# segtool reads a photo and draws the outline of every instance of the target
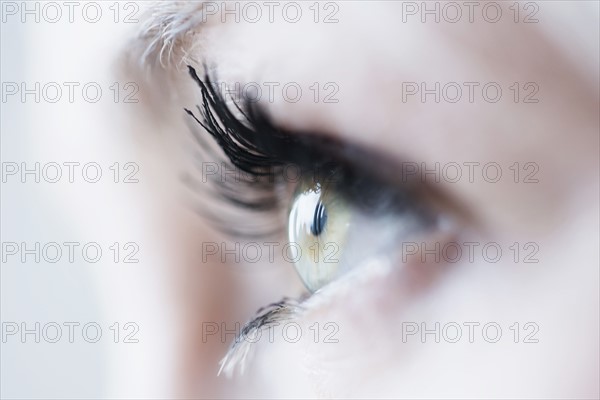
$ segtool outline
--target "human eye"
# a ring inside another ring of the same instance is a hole
[[[268,326],[281,318],[290,318],[302,312],[302,302],[338,280],[359,277],[374,259],[384,259],[383,268],[402,268],[402,241],[445,235],[450,237],[455,234],[458,224],[448,216],[448,211],[432,189],[402,173],[402,165],[372,150],[316,132],[292,132],[276,126],[261,106],[247,101],[227,103],[208,71],[201,79],[193,67],[189,67],[190,74],[199,86],[202,96],[201,104],[193,111],[186,109],[187,113],[210,134],[222,150],[220,158],[242,173],[234,181],[218,180],[214,182],[214,196],[233,205],[236,213],[240,211],[254,214],[254,218],[237,218],[231,223],[226,211],[214,211],[210,217],[226,232],[235,236],[264,237],[276,236],[290,244],[292,264],[306,289],[306,295],[298,301],[288,299],[260,310],[254,320],[250,321],[242,331],[241,336]],[[206,142],[202,132],[196,132],[196,138],[211,158],[218,157]],[[240,338],[231,346],[234,351],[240,342]],[[224,361],[238,358],[231,353]]]
[[[302,177],[301,181],[297,186],[291,202],[287,227],[287,239],[296,245],[299,253],[295,255],[295,267],[306,288],[313,293],[330,282],[355,270],[357,266],[363,265],[373,258],[394,250],[403,240],[424,232],[436,229],[436,218],[433,212],[420,202],[415,194],[386,182],[357,166],[342,165],[335,163]]]

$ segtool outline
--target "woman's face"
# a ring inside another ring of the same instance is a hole
[[[189,174],[200,184],[197,193],[207,222],[189,245],[196,257],[183,277],[195,302],[184,322],[192,326],[184,346],[190,346],[183,376],[186,395],[304,397],[501,397],[590,396],[598,393],[598,94],[597,17],[588,13],[591,4],[361,2],[325,3],[205,3],[169,8],[147,25],[156,31],[135,44],[142,47],[152,39],[170,40],[149,45],[145,63],[164,62],[153,72],[177,87],[180,109],[186,106],[204,127],[187,115],[189,125],[207,144],[194,143],[204,150],[220,139],[227,157],[203,151]],[[260,165],[272,168],[266,195],[275,202],[267,211],[256,187],[261,178],[244,183],[235,167],[263,171]],[[324,252],[318,259],[284,260],[282,249],[290,241],[312,256],[318,247]],[[285,295],[299,300],[258,312],[260,319],[241,329],[260,306],[280,301]],[[203,84],[218,88],[211,96],[189,75],[184,64],[191,66]],[[186,24],[160,29],[159,23],[175,13]],[[194,108],[204,101],[213,108],[228,104],[230,115]],[[241,197],[256,206],[223,205],[225,197]],[[311,175],[316,166],[332,161],[334,169]],[[301,179],[281,168],[300,165]],[[239,236],[217,233],[220,227],[244,232]],[[230,102],[246,107],[247,120]],[[228,193],[214,181],[231,184]],[[247,127],[237,129],[229,117]]]
[[[21,213],[3,213],[13,228],[7,240],[108,242],[101,264],[21,265],[17,254],[2,270],[3,287],[3,321],[27,321],[22,309],[44,321],[102,320],[107,343],[94,347],[84,342],[22,346],[15,330],[3,350],[3,381],[13,382],[7,397],[33,390],[28,397],[77,397],[212,398],[490,398],[599,398],[599,383],[599,28],[597,2],[431,2],[355,1],[327,2],[193,2],[98,3],[106,18],[99,24],[21,24],[17,2],[7,2],[5,17],[31,59],[28,69],[3,57],[7,79],[29,82],[101,82],[105,102],[20,102],[17,94],[3,92],[3,152],[15,160],[97,162],[106,168],[102,183],[20,185],[17,174],[3,194],[3,204],[17,204]],[[135,243],[138,263],[113,262],[114,243]],[[113,180],[114,167],[136,165],[136,186]],[[111,341],[114,328],[126,335],[128,320],[136,325],[135,344]],[[127,19],[133,9],[140,25],[118,25],[112,18]],[[115,95],[134,96],[135,102],[112,100]],[[49,199],[42,208],[28,199]],[[107,77],[117,64],[118,75]]]

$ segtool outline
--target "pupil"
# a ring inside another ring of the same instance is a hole
[[[319,236],[323,231],[325,227],[327,220],[327,213],[325,207],[320,200],[316,207],[313,219],[313,222],[311,226],[311,233],[315,236]]]

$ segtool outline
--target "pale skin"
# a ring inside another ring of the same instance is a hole
[[[217,14],[191,28],[197,34],[178,44],[188,49],[184,63],[176,50],[168,57],[172,63],[154,73],[178,89],[176,100],[169,101],[163,119],[185,128],[181,109],[199,103],[198,88],[187,75],[185,64],[191,64],[201,72],[203,62],[213,66],[220,82],[296,82],[306,92],[296,103],[278,97],[261,103],[277,124],[291,131],[314,131],[362,146],[399,162],[425,163],[428,168],[449,163],[498,163],[505,178],[493,183],[481,178],[481,169],[475,168],[472,180],[430,182],[453,207],[468,212],[455,215],[460,242],[499,243],[505,252],[498,262],[460,260],[430,281],[430,271],[416,259],[381,272],[376,265],[364,265],[362,278],[329,286],[309,300],[309,311],[296,321],[306,333],[314,323],[336,322],[338,343],[302,341],[294,345],[275,335],[274,343],[259,344],[243,375],[215,376],[228,345],[217,334],[202,341],[203,322],[245,322],[261,306],[301,292],[301,284],[289,263],[280,268],[254,266],[260,273],[239,272],[234,262],[226,266],[202,264],[198,258],[199,242],[226,240],[205,221],[183,218],[177,230],[186,242],[175,241],[186,252],[176,273],[185,288],[173,305],[184,309],[180,319],[183,330],[174,396],[297,397],[598,397],[598,191],[598,23],[583,4],[542,5],[538,24],[514,24],[512,14],[495,25],[484,21],[460,24],[398,23],[402,5],[391,2],[341,3],[338,24],[317,24],[309,17],[294,25],[276,17],[275,23],[220,22]],[[488,344],[476,329],[474,342],[420,341],[420,332],[403,341],[408,322],[435,324],[458,323],[466,336],[465,322],[498,323],[503,331],[502,341]],[[404,98],[407,82],[426,82],[428,88],[449,82],[466,82],[478,82],[474,102],[433,102],[433,94],[421,101],[420,93]],[[317,102],[309,88],[315,82],[333,82],[338,86],[337,103]],[[538,246],[537,263],[514,262],[511,244],[533,242]],[[513,102],[512,83],[536,83],[538,103]],[[481,97],[481,85],[498,81],[504,91],[502,100],[492,104]],[[536,183],[514,182],[515,168],[525,175],[527,162],[536,164]],[[523,343],[523,325],[531,321],[538,326],[537,343]],[[548,32],[560,27],[573,35],[568,48]],[[198,7],[171,12],[201,13]],[[564,7],[574,12],[562,17]],[[517,344],[514,339],[515,330],[521,333]]]

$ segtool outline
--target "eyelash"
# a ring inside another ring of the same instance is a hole
[[[300,145],[296,139],[276,129],[261,112],[248,103],[244,104],[245,112],[239,105],[234,104],[235,108],[246,121],[245,125],[234,115],[219,92],[215,88],[207,72],[201,81],[193,67],[188,66],[189,74],[201,89],[202,105],[197,107],[200,119],[189,109],[184,110],[213,137],[227,158],[217,155],[197,130],[193,132],[200,147],[214,160],[220,160],[224,168],[233,167],[249,175],[236,174],[234,185],[217,179],[212,181],[216,186],[216,195],[235,207],[259,213],[269,213],[280,208],[283,202],[276,190],[282,169],[289,164],[290,154],[286,150]],[[230,377],[238,365],[243,372],[253,346],[248,338],[281,322],[292,320],[303,309],[298,300],[284,298],[279,302],[271,304],[258,310],[252,319],[246,323],[220,363],[218,374],[224,373]],[[229,222],[212,216],[208,216],[217,221],[217,227],[229,235],[244,238],[275,235],[279,229],[258,231],[255,225],[246,231],[229,228]],[[307,165],[315,164],[313,159],[306,157],[302,161]]]
[[[210,159],[221,161],[221,168],[229,170],[234,169],[237,173],[233,181],[215,179],[211,180],[216,190],[215,195],[229,204],[246,211],[267,214],[282,208],[283,203],[282,194],[277,189],[280,183],[281,173],[291,155],[285,149],[297,147],[295,138],[283,134],[273,126],[265,116],[248,102],[243,105],[245,112],[240,105],[234,103],[234,108],[247,123],[243,123],[232,111],[216,88],[207,71],[203,80],[199,78],[194,67],[188,66],[189,74],[201,89],[202,105],[197,107],[200,119],[189,109],[184,110],[212,136],[223,152],[225,157],[214,152],[199,133],[195,131],[195,136],[202,150],[209,152]],[[246,229],[231,228],[227,217],[217,217],[211,214],[210,219],[217,222],[218,229],[232,236],[245,238],[270,236],[281,231],[281,226],[271,230],[266,227],[251,226]]]
[[[396,171],[373,171],[374,166],[385,165],[381,156],[359,147],[315,132],[289,132],[276,127],[256,103],[245,100],[241,106],[234,102],[232,108],[239,113],[239,119],[232,111],[206,71],[204,79],[199,78],[194,67],[188,66],[189,74],[201,89],[202,105],[197,107],[200,119],[189,108],[184,111],[210,134],[221,148],[226,158],[220,157],[212,150],[198,131],[195,136],[202,149],[209,152],[211,159],[220,159],[224,168],[233,168],[246,174],[237,174],[234,183],[216,179],[217,197],[239,208],[259,213],[271,213],[277,210],[286,210],[290,200],[290,194],[283,176],[286,168],[294,167],[301,177],[318,177],[332,180],[341,194],[362,211],[371,212],[381,211],[372,206],[386,204],[387,209],[395,207],[397,211],[414,206],[409,200],[412,185],[407,184],[400,190],[380,179],[378,172],[394,176]],[[283,225],[270,230],[255,226],[244,230],[227,228],[232,224],[211,214],[210,219],[215,220],[220,229],[233,236],[249,238],[264,237],[281,232]]]
[[[301,313],[304,309],[297,299],[285,298],[280,301],[261,308],[256,312],[254,318],[244,325],[240,333],[232,344],[224,358],[220,362],[219,375],[223,372],[230,377],[233,373],[236,366],[240,366],[241,374],[244,373],[245,366],[255,343],[248,338],[256,338],[259,331],[262,337],[263,331],[292,320]]]

